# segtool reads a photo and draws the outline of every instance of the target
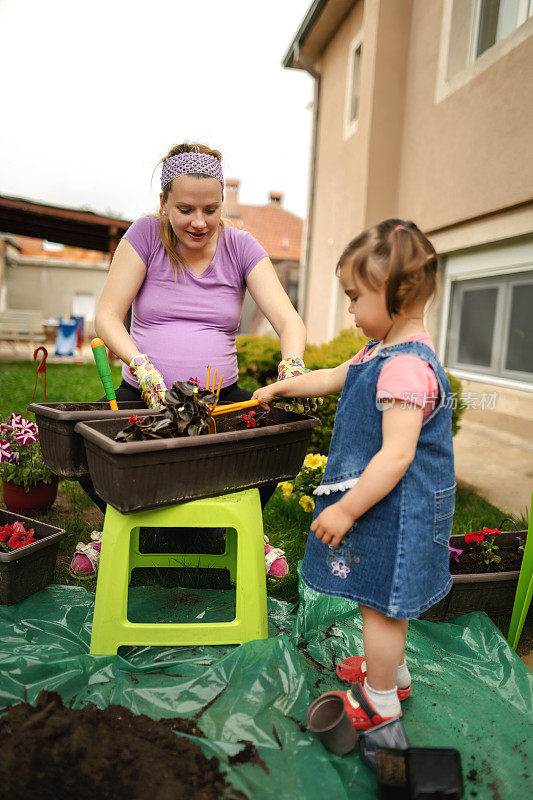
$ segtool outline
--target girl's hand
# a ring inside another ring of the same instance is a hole
[[[269,404],[273,402],[277,398],[277,394],[274,388],[274,385],[268,385],[257,390],[252,394],[252,399],[257,399],[262,406],[269,410]]]
[[[322,540],[324,544],[336,547],[346,533],[354,524],[354,519],[352,515],[344,510],[339,501],[323,510],[311,525],[311,529],[317,538]]]
[[[310,372],[310,370],[306,368],[302,359],[298,357],[291,357],[281,361],[278,366],[278,381],[283,380]],[[295,398],[292,403],[285,405],[285,410],[289,411],[292,410],[302,414],[304,413],[309,414],[317,411],[317,404],[323,405],[323,397],[317,398]]]

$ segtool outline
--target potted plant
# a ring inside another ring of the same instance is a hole
[[[0,509],[0,604],[11,605],[44,588],[52,582],[60,541],[67,535],[65,530],[16,514]]]
[[[519,530],[513,520],[505,519],[500,524],[500,528],[490,529],[485,527],[480,530],[461,535],[452,536],[450,542],[450,569],[452,573],[453,587],[446,597],[422,615],[425,619],[441,619],[474,611],[482,611],[494,613],[510,613],[513,606],[527,534],[527,530]],[[509,521],[514,527],[515,531],[502,531],[503,525]]]
[[[57,476],[53,475],[44,463],[39,443],[38,429],[35,424],[13,412],[6,422],[0,422],[0,474],[2,478],[2,489],[4,501],[8,510],[28,515],[45,512],[56,500],[58,481]]]
[[[507,518],[501,522],[499,528],[491,529],[485,527],[481,530],[459,535],[452,535],[450,541],[450,569],[453,581],[452,589],[447,596],[421,615],[423,619],[443,620],[449,617],[474,611],[501,612],[510,613],[513,606],[527,534],[527,530],[519,530],[513,520]],[[279,488],[286,501],[298,503],[307,512],[313,511],[315,503],[313,495],[314,490],[321,482],[327,459],[324,455],[308,454],[299,473],[293,481],[281,483]],[[506,522],[514,527],[515,531],[501,530]]]

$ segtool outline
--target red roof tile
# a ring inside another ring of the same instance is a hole
[[[238,209],[239,215],[227,218],[229,223],[252,234],[266,250],[271,259],[300,261],[303,221],[304,220],[275,203],[264,206],[245,205],[239,204]]]

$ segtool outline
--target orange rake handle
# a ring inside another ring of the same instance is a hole
[[[231,412],[253,407],[258,406],[260,402],[256,399],[252,399],[250,400],[244,401],[217,406],[212,413],[212,416],[216,416]]]

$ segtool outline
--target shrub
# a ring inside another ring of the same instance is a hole
[[[237,337],[237,347],[239,367],[239,380],[242,386],[252,391],[277,379],[277,366],[281,358],[278,339],[266,336],[259,337],[246,335]],[[367,339],[351,329],[346,329],[331,341],[321,345],[308,345],[305,350],[304,359],[306,367],[312,370],[334,367],[353,356],[363,347]],[[339,393],[325,398],[323,403],[314,415],[321,419],[321,426],[313,430],[309,452],[328,454]],[[460,419],[465,409],[461,404],[461,381],[447,373],[456,405],[452,412],[452,434],[456,434],[460,426]]]

